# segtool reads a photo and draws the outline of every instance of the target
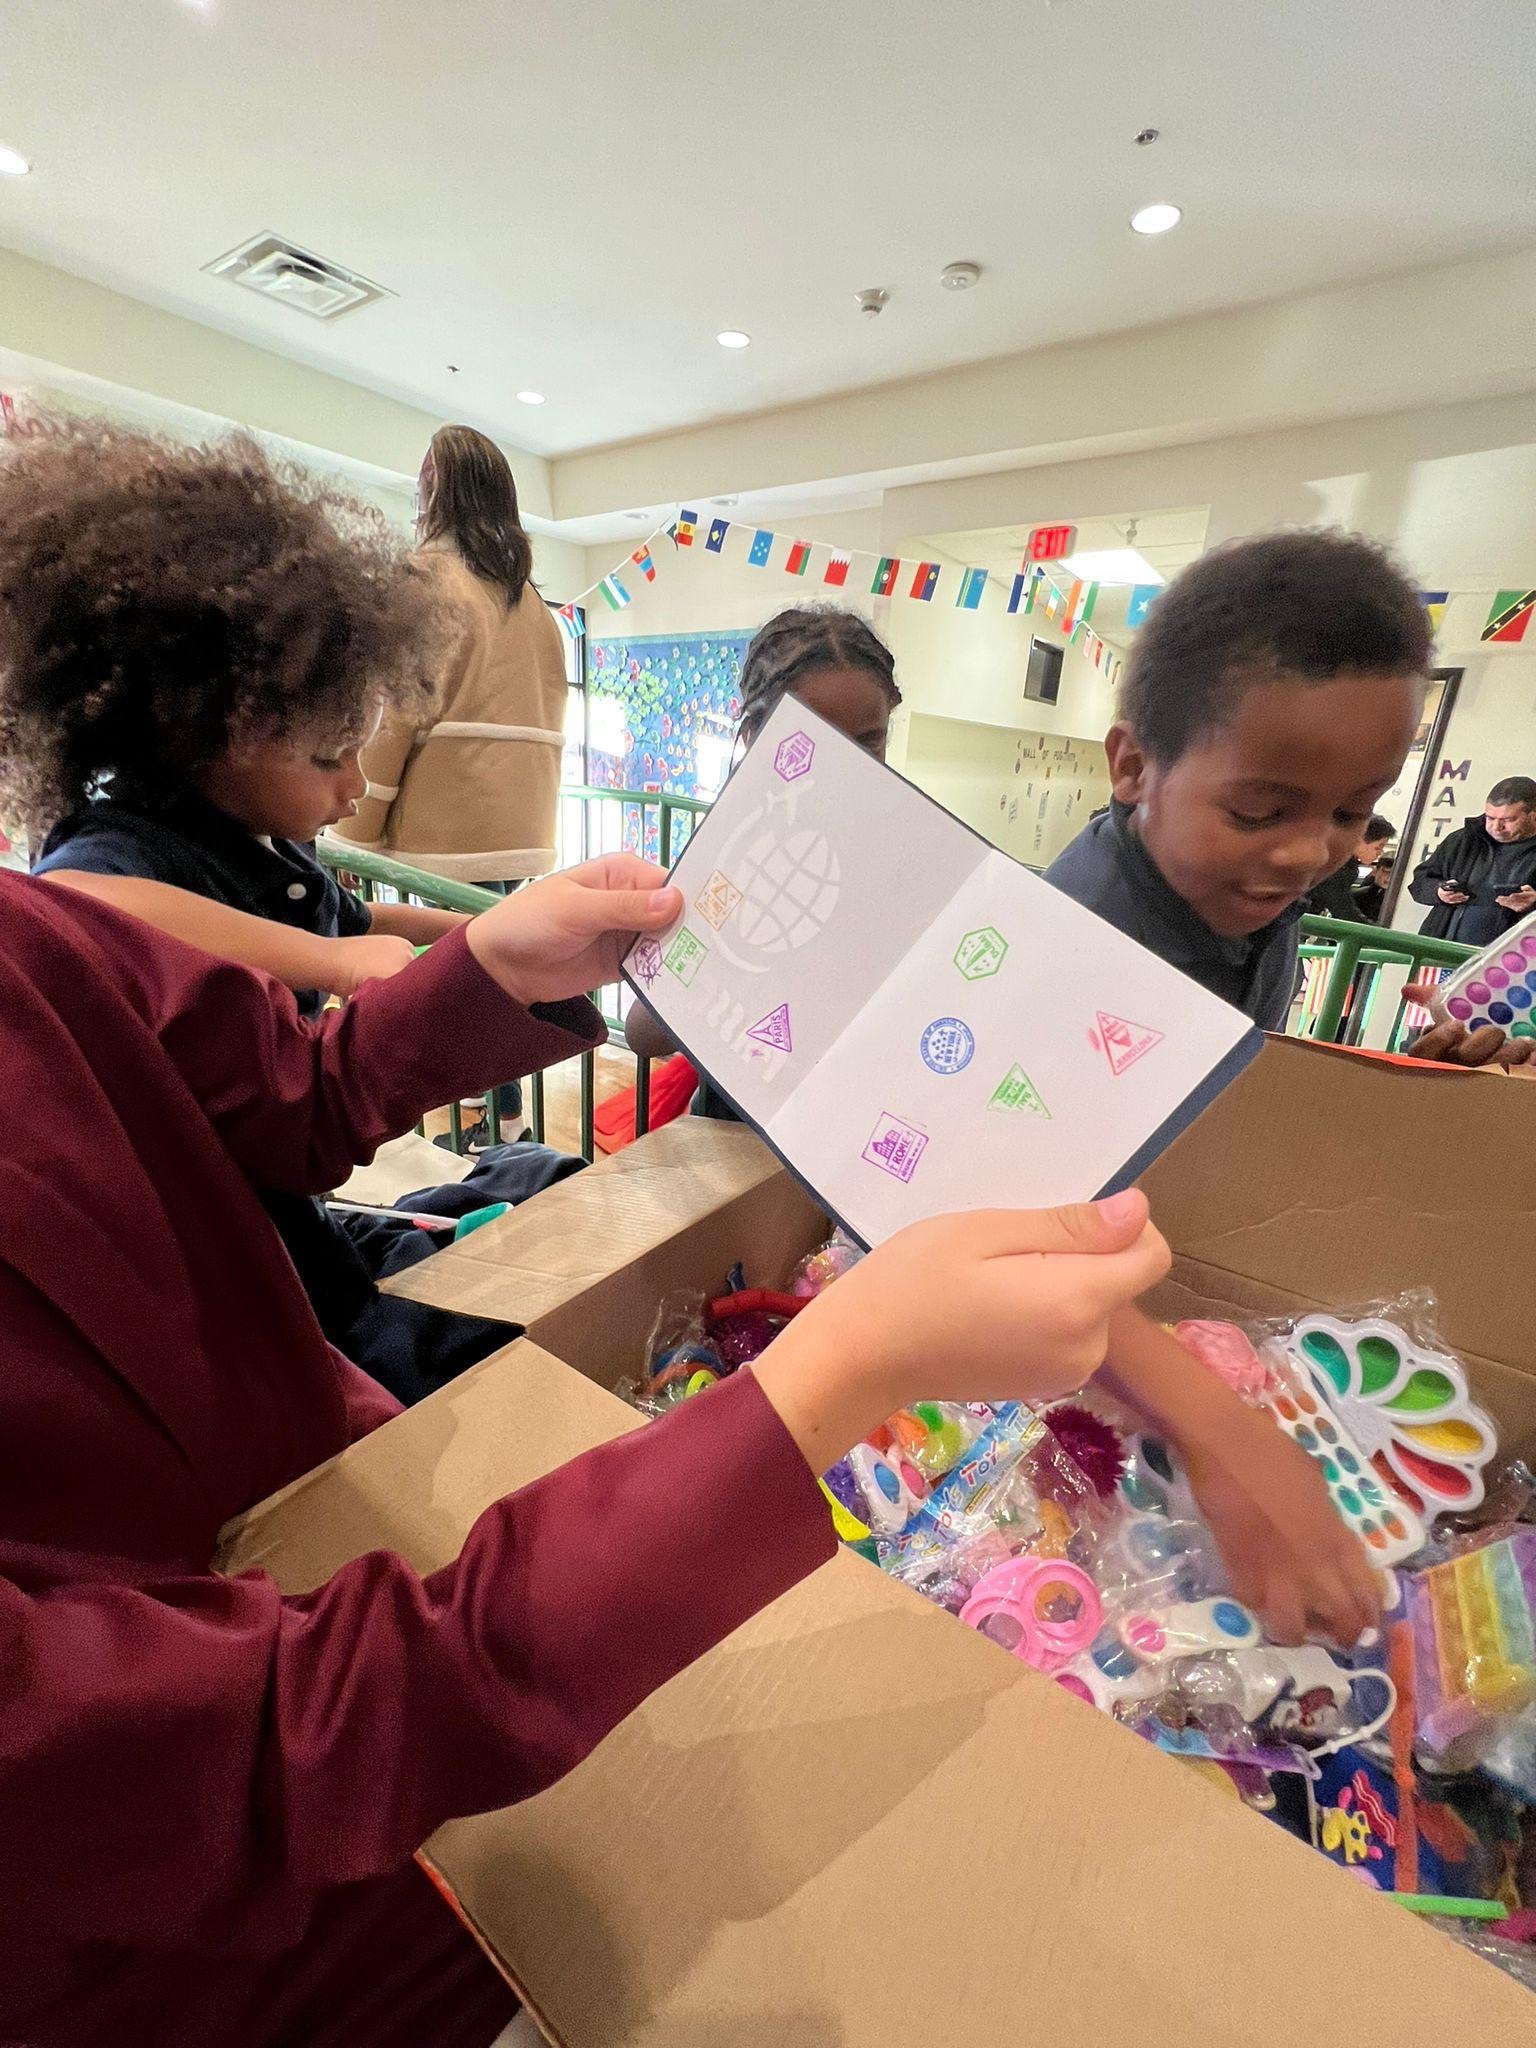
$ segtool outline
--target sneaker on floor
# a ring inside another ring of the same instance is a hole
[[[531,1128],[526,1125],[514,1130],[504,1123],[498,1140],[492,1138],[488,1119],[483,1118],[461,1127],[460,1156],[477,1157],[492,1149],[495,1144],[509,1144],[528,1141],[531,1137]],[[451,1132],[439,1135],[433,1142],[440,1148],[454,1152]]]

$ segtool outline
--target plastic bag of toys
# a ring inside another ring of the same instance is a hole
[[[1271,1378],[1262,1397],[1288,1433],[1321,1464],[1342,1514],[1359,1529],[1379,1562],[1394,1563],[1412,1553],[1384,1532],[1382,1507],[1419,1537],[1442,1518],[1467,1516],[1480,1508],[1486,1494],[1485,1472],[1498,1448],[1493,1423],[1471,1398],[1466,1368],[1439,1336],[1433,1295],[1423,1289],[1347,1311],[1315,1311],[1283,1322],[1257,1325],[1250,1332]]]

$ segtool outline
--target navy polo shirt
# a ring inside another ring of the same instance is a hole
[[[1215,933],[1165,879],[1130,826],[1130,808],[1117,802],[1089,822],[1044,874],[1047,881],[1271,1032],[1283,1030],[1294,994],[1298,962],[1298,927],[1303,907],[1300,902],[1256,933],[1235,939]]]
[[[241,911],[329,938],[364,935],[371,927],[370,910],[315,859],[312,849],[287,840],[260,840],[238,821],[193,791],[165,799],[108,794],[85,805],[52,829],[33,868],[36,873],[66,869],[149,880],[176,887]],[[318,991],[305,991],[296,997],[302,1015],[317,1015],[325,1000]]]
[[[320,866],[310,849],[285,840],[264,841],[208,800],[189,790],[166,798],[123,791],[91,801],[55,827],[46,840],[33,872],[65,869],[148,880],[175,887],[242,911],[329,937],[362,935],[371,924],[369,909]],[[264,1191],[260,1197],[291,1258],[326,1337],[345,1351],[357,1317],[377,1295],[372,1278],[358,1251],[323,1204],[293,1193]],[[324,995],[311,991],[295,994],[300,1013],[312,1018],[324,1007]]]

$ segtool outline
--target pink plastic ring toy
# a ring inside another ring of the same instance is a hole
[[[1091,1577],[1079,1567],[1064,1561],[1024,1557],[995,1566],[984,1575],[961,1611],[960,1618],[1036,1669],[1050,1673],[1092,1645],[1102,1624],[1102,1603]]]

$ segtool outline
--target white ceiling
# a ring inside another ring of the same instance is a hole
[[[445,415],[466,417],[538,453],[561,452],[1174,315],[1536,238],[1536,69],[1525,0],[947,0],[776,0],[776,4],[598,0],[10,0],[0,72],[0,137],[34,160],[32,178],[0,181],[0,243]],[[325,327],[201,273],[203,264],[266,228],[379,281],[398,296]],[[1157,197],[1184,205],[1185,226],[1157,242],[1127,231],[1132,208]],[[975,292],[941,292],[937,272],[959,258],[985,266]],[[852,294],[878,284],[893,295],[878,321],[860,318]],[[752,333],[752,349],[727,355],[712,338],[726,324]],[[549,394],[541,410],[514,401],[528,385]],[[1149,150],[1131,139],[1147,123],[1163,131]]]

